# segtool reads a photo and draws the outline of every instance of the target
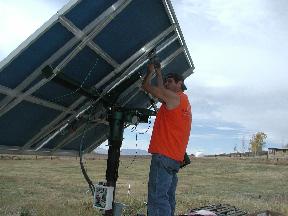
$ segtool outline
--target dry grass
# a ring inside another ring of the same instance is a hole
[[[187,213],[189,209],[213,203],[224,203],[232,205],[249,212],[255,212],[261,210],[271,210],[281,212],[288,216],[288,168],[287,163],[280,163],[276,165],[274,161],[242,159],[204,158],[202,159],[193,159],[192,164],[180,171],[178,176],[179,180],[177,191],[177,213]],[[20,215],[24,216],[37,215],[101,215],[98,211],[92,208],[92,196],[86,193],[88,188],[79,168],[79,161],[74,158],[58,158],[54,159],[39,157],[36,161],[34,157],[20,157],[13,160],[3,156],[0,162],[0,215]],[[121,157],[119,177],[117,184],[116,200],[130,206],[125,210],[125,215],[134,215],[146,212],[145,202],[147,195],[147,178],[149,170],[150,158],[138,158],[131,164],[132,158]],[[106,157],[97,157],[97,158],[86,160],[86,166],[91,179],[96,182],[105,180],[106,162]],[[131,184],[131,196],[127,195],[128,184]]]

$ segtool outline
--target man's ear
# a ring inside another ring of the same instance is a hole
[[[181,90],[182,88],[183,81],[182,83],[182,81],[178,81],[177,85]]]

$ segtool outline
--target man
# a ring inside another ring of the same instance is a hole
[[[149,216],[169,216],[174,215],[176,202],[175,199],[175,193],[178,179],[177,177],[177,173],[184,158],[189,138],[192,120],[191,107],[188,98],[183,92],[186,88],[184,84],[184,80],[182,76],[174,73],[168,74],[164,82],[161,73],[160,67],[156,67],[152,64],[148,64],[148,70],[143,82],[142,88],[153,96],[159,99],[162,104],[157,114],[153,129],[148,152],[152,154],[152,158],[150,168],[148,187],[148,204],[147,211]],[[153,73],[156,73],[157,79],[157,85],[155,86],[151,85],[151,80]]]

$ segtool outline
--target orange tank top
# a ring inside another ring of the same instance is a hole
[[[152,154],[155,153],[161,154],[175,160],[180,162],[183,161],[190,134],[192,118],[191,107],[187,96],[183,92],[179,93],[180,99],[180,104],[176,108],[169,110],[167,108],[164,104],[162,104],[157,114],[156,119],[154,125],[149,147],[148,152]]]

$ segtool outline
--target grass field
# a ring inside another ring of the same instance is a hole
[[[209,204],[223,203],[232,205],[251,213],[263,210],[271,210],[288,215],[288,163],[277,163],[273,161],[263,160],[223,158],[193,158],[190,165],[179,172],[179,179],[177,191],[177,213],[187,213],[190,209]],[[23,216],[36,215],[70,215],[101,215],[97,210],[92,208],[92,195],[86,193],[88,187],[80,171],[79,162],[76,158],[44,158],[38,157],[37,161],[34,157],[17,157],[13,160],[3,157],[0,161],[0,215],[19,215]],[[150,158],[137,158],[133,163],[131,158],[121,157],[116,193],[116,200],[130,206],[126,208],[124,215],[134,215],[146,212],[145,202],[147,195],[147,180]],[[87,170],[91,179],[96,182],[105,180],[106,158],[97,156],[93,159],[85,160]],[[128,184],[131,184],[131,195],[127,196]]]

